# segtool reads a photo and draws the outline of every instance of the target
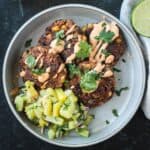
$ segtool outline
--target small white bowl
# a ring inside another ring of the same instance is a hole
[[[76,4],[70,4],[66,5],[62,5],[50,8],[39,13],[26,22],[18,31],[15,35],[10,43],[5,56],[3,68],[3,83],[4,89],[8,104],[12,111],[15,116],[22,125],[31,133],[40,139],[45,141],[49,143],[55,144],[60,146],[73,147],[80,147],[92,145],[103,141],[110,138],[118,132],[128,123],[135,113],[139,106],[143,95],[145,84],[145,69],[143,57],[139,45],[134,36],[120,21],[108,13],[98,8],[86,5]],[[90,138],[85,138],[77,136],[73,134],[67,137],[59,139],[53,140],[48,140],[46,132],[43,134],[40,133],[40,129],[32,124],[24,115],[17,112],[13,104],[13,99],[10,95],[11,89],[19,84],[17,81],[14,84],[14,79],[16,79],[16,73],[18,69],[18,63],[19,57],[24,49],[24,45],[25,41],[31,38],[33,39],[32,45],[36,45],[38,39],[42,34],[48,25],[55,20],[60,19],[72,19],[79,25],[83,25],[87,23],[98,22],[104,18],[109,21],[115,21],[121,29],[123,33],[127,43],[127,49],[123,57],[126,59],[126,63],[123,63],[120,59],[120,62],[116,66],[122,70],[122,72],[116,74],[117,79],[121,79],[117,83],[117,88],[128,86],[129,90],[122,93],[120,97],[114,96],[110,101],[105,104],[101,106],[91,110],[91,113],[95,114],[95,118],[90,126],[91,134]],[[115,117],[112,113],[112,109],[117,109],[120,117]],[[109,120],[110,124],[106,124],[105,120]]]

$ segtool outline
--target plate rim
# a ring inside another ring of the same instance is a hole
[[[134,115],[139,107],[140,103],[141,103],[144,92],[146,80],[146,73],[144,57],[140,46],[137,40],[137,38],[121,21],[108,12],[104,10],[97,7],[85,4],[75,3],[69,3],[71,4],[66,4],[53,6],[42,11],[36,14],[25,22],[18,30],[10,42],[4,57],[2,73],[2,78],[4,93],[9,107],[16,118],[20,123],[23,127],[36,137],[41,140],[45,141],[45,142],[59,146],[66,147],[82,147],[91,146],[104,141],[110,138],[115,135],[122,129],[127,125]],[[141,87],[140,93],[138,98],[139,100],[136,105],[134,109],[130,113],[130,117],[127,118],[129,119],[124,120],[120,126],[109,135],[105,136],[104,138],[100,140],[98,139],[92,142],[81,144],[76,145],[72,144],[59,143],[54,141],[48,140],[47,138],[43,137],[34,131],[29,127],[26,124],[21,118],[18,114],[11,102],[6,85],[6,77],[5,79],[6,71],[6,67],[9,54],[10,51],[13,44],[15,40],[18,36],[30,22],[34,21],[34,20],[42,15],[46,14],[48,12],[62,8],[70,8],[72,7],[76,7],[85,8],[97,11],[98,12],[103,13],[108,16],[112,19],[116,21],[127,31],[129,35],[134,41],[139,49],[139,55],[141,59],[141,63],[143,74],[143,81]]]

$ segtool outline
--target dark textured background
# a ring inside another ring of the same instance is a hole
[[[2,65],[5,52],[10,41],[12,37],[21,25],[28,19],[32,16],[40,11],[52,6],[59,4],[70,3],[84,3],[96,6],[105,10],[111,13],[117,17],[119,17],[120,9],[121,4],[122,0],[21,0],[0,0],[0,58],[0,70],[2,70]],[[7,104],[2,88],[2,84],[1,83],[0,94],[1,98],[0,103],[0,150],[57,150],[70,149],[68,148],[63,148],[48,144],[36,138],[23,128],[20,124],[15,118],[12,114]],[[100,144],[86,148],[82,148],[80,149],[89,150],[150,150],[150,121],[146,120],[140,108],[135,116],[125,128],[119,133],[110,139]]]

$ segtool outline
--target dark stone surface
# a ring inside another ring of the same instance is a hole
[[[59,4],[70,3],[84,3],[88,4],[93,5],[106,10],[119,18],[120,7],[122,0],[21,0],[0,0],[0,52],[1,56],[0,61],[0,71],[1,69],[0,76],[2,72],[2,65],[5,52],[8,45],[12,37],[18,29],[25,21],[38,12],[49,7]],[[2,88],[2,81],[1,86],[0,93],[1,97],[0,104],[0,150],[27,150],[31,149],[36,150],[53,150],[70,149],[68,148],[63,148],[48,144],[36,138],[23,128],[20,124],[15,118],[11,112],[7,104]],[[84,148],[80,149],[99,150],[143,150],[150,150],[150,121],[146,120],[140,108],[135,116],[125,128],[119,133],[110,139],[102,143],[90,147]]]

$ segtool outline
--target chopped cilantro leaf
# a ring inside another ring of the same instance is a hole
[[[36,64],[36,62],[35,57],[34,57],[31,55],[27,56],[27,58],[25,60],[25,62],[29,68],[34,68]]]
[[[98,40],[102,40],[104,42],[108,43],[112,42],[112,39],[114,35],[114,32],[108,31],[106,31],[105,27],[104,30],[102,30],[99,34],[99,36],[96,36],[95,39]]]
[[[45,72],[44,69],[40,68],[35,68],[37,69],[32,69],[32,73],[39,75]]]
[[[87,90],[87,92],[96,90],[98,85],[97,86],[97,81],[100,77],[100,75],[95,71],[90,71],[86,73],[81,77],[80,84],[80,88],[81,86],[82,90],[86,92]]]
[[[119,96],[120,96],[122,91],[130,89],[128,87],[124,87],[118,90],[115,90],[116,95]]]
[[[126,63],[126,61],[123,57],[122,62]]]
[[[64,38],[65,37],[64,30],[61,30],[55,33],[57,34],[55,35],[57,40],[57,44],[59,45],[60,40]]]
[[[106,124],[110,124],[110,123],[107,119],[106,122],[105,120]]]
[[[25,48],[30,47],[32,42],[32,39],[30,39],[26,41],[24,45]]]
[[[76,75],[79,75],[80,77],[81,73],[79,67],[78,67],[74,64],[68,64],[67,67],[68,65],[69,74],[70,78],[71,78]]]
[[[59,30],[61,31],[56,32],[56,38],[58,39],[62,39],[66,36],[64,34],[64,30]]]
[[[92,47],[91,49],[91,45],[90,45],[85,41],[81,41],[79,44],[80,50],[76,53],[76,57],[82,60],[84,60],[84,59],[89,57]]]
[[[118,113],[117,109],[112,109],[112,112],[114,116],[118,117],[119,116]]]
[[[121,70],[117,68],[113,67],[113,71],[116,72],[121,72]]]
[[[112,54],[110,53],[105,49],[102,49],[101,51],[105,56],[106,57],[107,57]]]

